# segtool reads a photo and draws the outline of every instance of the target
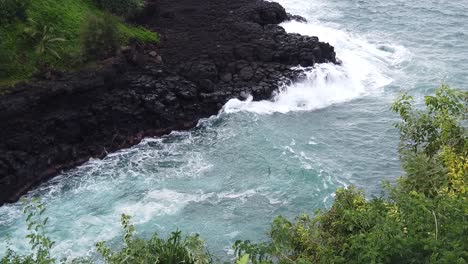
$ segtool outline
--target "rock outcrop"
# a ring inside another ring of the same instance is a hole
[[[200,119],[217,113],[227,100],[252,94],[255,100],[268,99],[277,88],[280,81],[300,79],[300,72],[291,70],[291,66],[311,66],[317,63],[336,62],[334,48],[328,44],[319,42],[318,38],[286,33],[278,24],[291,18],[302,19],[289,15],[279,4],[258,0],[206,0],[202,1],[184,0],[159,0],[148,4],[148,8],[135,20],[161,33],[161,42],[155,47],[140,47],[136,44],[122,52],[121,56],[104,61],[100,69],[88,70],[56,76],[54,80],[35,80],[18,85],[8,94],[0,97],[0,204],[15,201],[28,190],[63,170],[82,164],[91,157],[104,157],[107,153],[136,144],[144,137],[162,135],[174,130],[190,129]]]

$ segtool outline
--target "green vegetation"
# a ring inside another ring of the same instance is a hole
[[[133,16],[144,7],[145,1],[143,0],[95,0],[95,1],[99,7],[112,13],[125,17],[129,17]]]
[[[60,55],[53,48],[54,43],[58,42],[62,42],[67,41],[63,38],[57,37],[53,34],[53,28],[45,24],[41,24],[31,19],[29,21],[30,25],[24,29],[24,33],[28,36],[35,45],[35,51],[37,55],[42,59],[47,52],[59,59],[61,59]]]
[[[51,0],[31,1],[29,5],[23,0],[0,0],[0,15],[8,20],[8,24],[2,19],[0,23],[0,85],[26,79],[39,71],[44,64],[51,68],[62,70],[72,70],[81,67],[85,62],[82,52],[83,48],[82,31],[88,21],[88,16],[101,17],[106,17],[105,12],[97,7],[93,0]],[[112,15],[112,20],[116,23],[118,44],[125,45],[132,39],[144,42],[157,42],[157,35],[141,27],[126,24],[121,17]],[[31,38],[31,32],[36,32],[35,37]],[[3,11],[9,14],[4,16]]]
[[[275,219],[268,233],[271,241],[257,244],[246,241],[237,241],[234,246],[237,264],[293,263],[298,264],[323,263],[468,263],[468,194],[467,190],[468,174],[468,140],[465,126],[468,112],[468,93],[442,86],[434,96],[425,97],[426,110],[413,109],[413,99],[405,94],[394,103],[392,110],[401,116],[402,122],[396,125],[401,135],[400,156],[405,173],[395,185],[385,184],[386,193],[381,197],[366,200],[363,192],[353,187],[338,190],[333,204],[330,209],[315,212],[314,216],[302,215],[292,221],[280,216]],[[114,252],[102,242],[97,244],[97,250],[108,263],[213,263],[212,259],[198,236],[190,236],[182,239],[180,231],[173,232],[167,240],[161,239],[156,235],[148,240],[138,238],[128,216],[122,215],[122,223],[124,231],[123,248]],[[55,263],[48,253],[53,244],[45,235],[44,229],[47,219],[40,219],[44,206],[28,206],[25,211],[28,215],[29,229],[31,233],[28,237],[36,253],[29,256],[20,256],[8,250],[0,264],[36,263]]]
[[[426,110],[417,110],[412,107],[413,101],[410,96],[404,95],[392,106],[392,110],[401,116],[402,122],[396,125],[401,135],[400,156],[406,175],[400,178],[396,186],[386,185],[387,193],[382,197],[366,200],[362,191],[352,188],[338,190],[333,205],[329,210],[316,212],[313,218],[306,215],[300,216],[293,222],[281,217],[275,219],[269,233],[271,242],[252,245],[249,241],[238,241],[235,246],[238,257],[248,253],[253,263],[468,263],[468,204],[467,193],[468,171],[468,142],[462,122],[466,122],[468,110],[468,96],[466,92],[456,91],[444,86],[437,91],[435,96],[425,97]]]
[[[206,264],[213,263],[212,257],[206,249],[204,241],[197,235],[192,235],[182,238],[181,231],[172,232],[170,236],[166,239],[162,239],[156,233],[148,240],[139,238],[135,236],[135,229],[131,221],[131,217],[124,214],[121,217],[121,222],[123,229],[123,246],[119,251],[114,251],[106,245],[106,242],[97,242],[96,249],[106,263],[113,264],[177,264],[181,263],[192,264]],[[46,235],[45,227],[49,218],[42,217],[45,210],[44,204],[39,203],[37,199],[33,199],[32,202],[25,206],[24,212],[27,216],[26,221],[30,232],[27,237],[33,253],[24,256],[8,249],[3,257],[0,261],[0,264],[48,264],[59,263],[56,259],[51,256],[50,252],[55,243]],[[64,259],[59,262],[63,263],[73,263],[77,264],[94,263],[89,260],[84,258],[70,260]]]
[[[26,11],[31,1],[29,0],[0,0],[0,24],[5,24],[12,23],[16,20],[23,20],[23,22],[26,18]]]
[[[90,59],[95,59],[104,58],[115,55],[119,48],[119,42],[117,34],[118,32],[117,23],[114,21],[112,15],[106,14],[102,17],[98,17],[94,15],[89,15],[88,19],[83,28],[81,32],[82,49],[83,55]]]
[[[26,236],[29,240],[31,247],[34,251],[34,253],[25,256],[19,255],[9,249],[0,262],[2,264],[34,264],[38,263],[43,264],[55,263],[55,259],[50,256],[50,251],[55,243],[48,237],[46,236],[45,227],[49,218],[44,218],[43,215],[45,208],[43,204],[39,203],[37,199],[33,199],[29,205],[25,206],[24,212],[27,216],[28,229],[31,233]]]
[[[196,235],[188,236],[183,239],[180,231],[173,232],[167,240],[161,239],[156,233],[148,240],[141,239],[135,236],[135,228],[130,222],[130,217],[126,215],[122,215],[121,221],[124,231],[123,239],[124,247],[115,253],[102,242],[97,243],[97,251],[102,255],[106,262],[112,264],[123,263],[160,264],[175,264],[179,263],[196,264],[205,264],[212,263],[211,257],[206,249],[203,241]]]

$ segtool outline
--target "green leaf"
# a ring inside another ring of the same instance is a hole
[[[249,256],[250,258],[249,254],[244,254],[246,255],[243,255],[240,259],[236,261],[236,264],[248,264],[249,260]]]

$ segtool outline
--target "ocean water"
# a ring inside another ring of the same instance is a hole
[[[335,46],[337,55],[343,62],[341,66],[324,64],[308,69],[307,80],[281,89],[273,100],[259,102],[230,100],[218,115],[202,121],[191,131],[173,133],[161,138],[147,138],[139,145],[112,154],[103,160],[93,160],[80,167],[62,174],[27,195],[41,197],[47,208],[46,215],[50,217],[48,232],[57,243],[53,251],[56,256],[94,256],[93,243],[107,239],[115,248],[120,245],[120,213],[132,214],[139,235],[147,237],[154,232],[164,235],[178,228],[187,233],[199,233],[206,241],[213,255],[229,260],[232,243],[238,239],[264,240],[272,218],[280,214],[291,218],[300,213],[312,213],[331,204],[335,190],[340,187],[355,185],[364,189],[369,197],[380,194],[382,180],[394,181],[402,173],[397,154],[398,134],[392,125],[399,119],[388,110],[394,98],[405,90],[419,99],[432,92],[442,83],[465,89],[468,85],[468,0],[391,0],[278,0],[288,11],[306,17],[309,23],[289,22],[282,24],[287,31],[316,36]],[[27,253],[26,229],[21,203],[0,207],[0,257],[7,247]]]

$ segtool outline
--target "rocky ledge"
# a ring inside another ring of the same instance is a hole
[[[53,76],[52,80],[35,80],[18,85],[8,94],[0,97],[0,203],[13,202],[30,189],[60,172],[86,162],[91,157],[101,158],[110,152],[136,144],[144,137],[164,135],[172,131],[192,128],[200,119],[217,113],[227,100],[252,94],[255,100],[269,99],[282,80],[297,80],[301,73],[291,70],[291,66],[311,66],[317,63],[336,62],[334,48],[326,43],[319,42],[318,38],[286,33],[278,24],[290,19],[301,19],[287,14],[279,4],[258,0],[206,0],[202,1],[184,0],[158,0],[149,3],[144,12],[135,22],[144,24],[161,34],[161,43],[154,47],[141,47],[136,44],[122,51],[122,55],[103,61],[100,69],[86,70],[74,73]]]

